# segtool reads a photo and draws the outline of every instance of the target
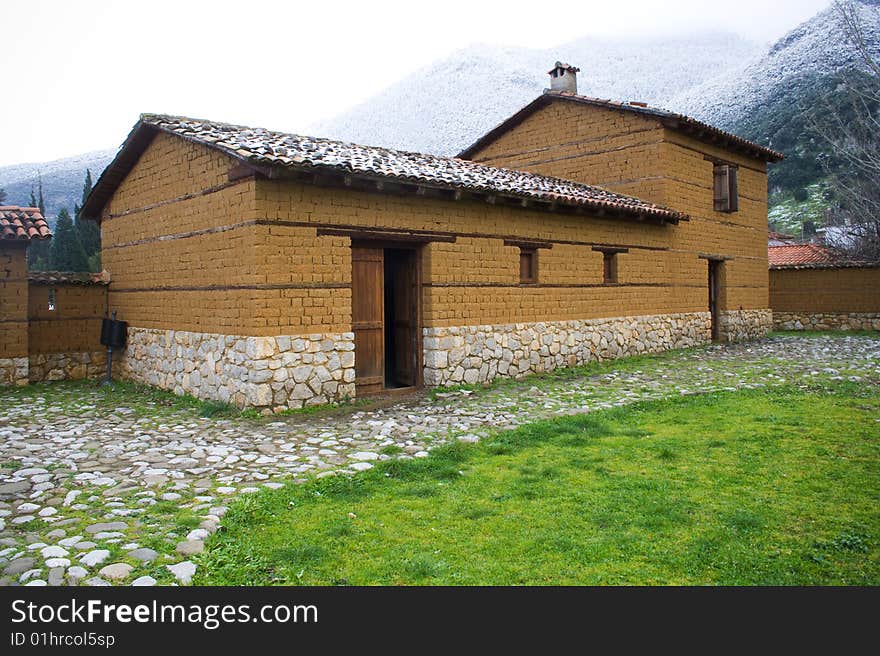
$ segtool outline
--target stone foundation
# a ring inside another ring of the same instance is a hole
[[[96,378],[106,375],[106,351],[95,351],[97,352],[33,354],[29,356],[29,366],[28,377],[30,382],[37,382],[63,380],[75,380],[89,378]]]
[[[757,310],[736,310],[720,312],[719,321],[719,336],[721,341],[733,342],[760,338],[764,336],[771,330],[773,323],[773,314],[771,309],[759,309]]]
[[[709,312],[695,313],[499,325],[429,328],[424,329],[424,382],[428,386],[489,382],[497,377],[518,377],[563,367],[579,366],[594,361],[695,346],[709,342],[711,337],[711,318]]]
[[[128,346],[120,355],[118,374],[123,378],[198,397],[232,403],[240,407],[270,408],[276,410],[341,401],[355,396],[354,333],[337,333],[268,337],[251,337],[129,327]]]
[[[778,330],[880,330],[880,313],[817,313],[773,312],[773,327]]]
[[[19,357],[15,358],[0,358],[0,385],[11,385],[22,386],[28,384],[29,381],[28,376],[29,362],[27,357]]]

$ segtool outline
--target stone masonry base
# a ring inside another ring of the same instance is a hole
[[[424,373],[425,384],[430,386],[488,382],[498,377],[518,377],[563,367],[579,366],[594,361],[704,344],[710,341],[710,314],[697,313],[499,325],[429,328],[424,331],[425,366]]]
[[[880,330],[880,313],[841,313],[773,312],[773,328],[780,330]]]
[[[559,368],[583,365],[589,362],[695,346],[709,342],[711,338],[711,318],[709,312],[689,313],[518,324],[430,328],[424,330],[424,381],[429,386],[487,382],[499,377],[518,377]],[[767,309],[748,311],[726,311],[721,314],[720,329],[722,341],[735,341],[760,337],[766,334],[772,322],[772,313]]]
[[[720,312],[719,321],[720,326],[719,331],[721,340],[731,342],[761,338],[771,330],[773,323],[773,314],[771,309],[760,309],[758,310],[736,310]]]
[[[250,337],[128,327],[128,347],[121,353],[118,374],[123,378],[202,398],[232,403],[240,407],[255,407],[276,410],[340,401],[355,396],[354,333],[329,333],[294,336]]]
[[[0,385],[11,385],[22,386],[28,384],[28,357],[18,357],[16,358],[0,358]]]
[[[94,352],[35,354],[30,354],[29,363],[28,378],[30,382],[37,382],[63,380],[75,380],[89,378],[97,378],[106,374],[106,351],[96,351]]]

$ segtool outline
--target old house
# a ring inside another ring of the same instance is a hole
[[[107,277],[102,274],[51,272],[27,272],[27,250],[32,241],[51,239],[51,230],[37,207],[1,206],[0,211],[0,385],[20,385],[48,380],[75,379],[99,376],[106,367],[106,352],[99,344],[100,320],[107,310]]]
[[[559,63],[551,72],[551,89],[454,158],[377,148],[182,117],[143,114],[86,201],[83,214],[101,222],[104,264],[111,276],[108,304],[129,324],[129,345],[121,359],[120,375],[176,391],[247,405],[279,409],[416,386],[482,382],[626,355],[762,335],[770,326],[766,247],[766,167],[782,155],[687,117],[633,103],[613,103],[576,94],[576,69]]]
[[[791,330],[818,330],[845,329],[880,330],[880,263],[857,261],[832,248],[815,244],[791,244],[768,245],[769,273],[769,295],[775,328]]]

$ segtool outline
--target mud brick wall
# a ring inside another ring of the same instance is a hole
[[[686,212],[691,218],[666,232],[665,274],[680,283],[667,297],[668,302],[688,304],[693,297],[685,290],[688,280],[705,288],[706,264],[697,255],[705,254],[727,258],[723,266],[725,284],[721,309],[735,311],[768,308],[768,290],[766,239],[766,163],[708,144],[666,128],[649,117],[559,101],[536,112],[472,156],[475,161],[577,180],[646,199]],[[713,207],[713,159],[738,165],[739,212],[716,212]],[[706,299],[700,298],[700,309],[704,309]],[[649,308],[641,308],[635,313],[642,313]]]
[[[253,221],[253,179],[230,181],[228,174],[232,159],[199,145],[163,134],[157,135],[106,206],[102,218],[102,262],[113,278],[109,294],[109,308],[132,325],[147,328],[170,328],[228,334],[250,334],[252,312],[251,295],[260,276],[254,261]]]
[[[817,313],[880,313],[880,267],[848,268],[771,270],[769,274],[770,282],[770,305],[775,313],[800,313],[804,314]]]
[[[28,333],[27,324],[28,296],[26,247],[22,244],[0,244],[0,360],[26,357],[28,352]]]
[[[31,282],[28,291],[28,330],[29,354],[92,352],[102,350],[100,343],[101,320],[105,315],[107,307],[107,285],[61,284],[52,285]],[[55,310],[49,310],[49,297],[54,290]]]

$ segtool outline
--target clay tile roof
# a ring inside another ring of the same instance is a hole
[[[131,142],[134,151],[144,142],[143,128],[163,131],[217,150],[256,167],[281,168],[298,171],[331,172],[363,178],[384,179],[431,188],[465,191],[545,202],[549,208],[556,205],[575,206],[642,219],[674,223],[688,218],[686,214],[600,188],[558,178],[488,166],[460,159],[356,144],[184,117],[144,114],[114,161],[102,175],[82,210],[85,216],[95,218],[125,172],[124,167],[133,165],[136,157],[125,146]]]
[[[110,275],[106,270],[99,273],[81,272],[39,271],[28,271],[28,279],[29,283],[50,285],[63,284],[98,285],[108,285],[110,282]]]
[[[788,269],[871,267],[880,266],[880,263],[872,263],[853,259],[834,249],[816,244],[788,244],[768,246],[768,260],[769,268],[773,270]]]
[[[687,134],[701,141],[722,146],[768,162],[776,162],[785,158],[783,154],[688,116],[636,102],[622,102],[589,97],[566,91],[545,90],[543,94],[481,137],[476,142],[459,153],[458,157],[469,158],[475,153],[524,120],[530,115],[553,101],[561,100],[610,109],[636,113],[659,120],[664,126]]]
[[[49,239],[52,235],[50,228],[38,208],[11,206],[0,206],[0,241],[24,241]]]

